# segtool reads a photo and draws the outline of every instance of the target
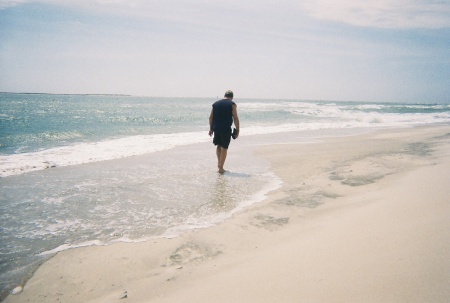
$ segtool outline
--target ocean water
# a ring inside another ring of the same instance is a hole
[[[450,122],[450,104],[365,103],[361,102],[319,102],[296,100],[275,100],[235,99],[241,123],[241,137],[231,143],[226,165],[229,172],[223,175],[217,174],[215,149],[208,134],[208,119],[212,103],[218,98],[159,98],[105,95],[61,95],[0,93],[0,300],[12,288],[22,283],[39,264],[56,252],[75,247],[90,245],[105,245],[119,241],[138,242],[157,237],[175,237],[189,230],[208,227],[223,221],[244,208],[263,200],[266,194],[280,186],[281,182],[270,170],[269,162],[253,156],[252,151],[262,144],[310,142],[321,136],[350,134],[379,128],[408,127],[415,125]]]

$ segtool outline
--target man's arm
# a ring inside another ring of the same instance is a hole
[[[213,132],[212,126],[213,122],[213,110],[212,108],[209,118],[209,124],[210,128],[209,132],[209,136],[212,136]]]
[[[236,137],[237,139],[239,135],[240,125],[239,120],[237,112],[237,106],[238,105],[234,104],[232,106],[232,114],[234,121],[234,123],[236,127],[237,133],[236,132]]]

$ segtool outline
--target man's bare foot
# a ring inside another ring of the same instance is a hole
[[[222,168],[221,170],[220,168],[218,172],[221,174],[223,174],[227,171]]]

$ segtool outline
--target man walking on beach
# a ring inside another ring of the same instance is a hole
[[[233,101],[233,92],[229,90],[225,92],[224,99],[217,101],[213,104],[209,120],[210,129],[209,132],[209,137],[214,133],[213,143],[217,146],[216,151],[219,173],[223,174],[225,172],[224,165],[227,155],[228,148],[231,140],[232,134],[234,139],[238,138],[239,134],[239,119],[237,113],[237,106]],[[236,132],[232,133],[231,127],[233,123],[233,120],[236,128]]]

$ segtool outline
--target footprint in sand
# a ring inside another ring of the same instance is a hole
[[[214,246],[210,245],[203,245],[192,242],[188,242],[179,247],[170,255],[169,259],[170,265],[177,265],[184,264],[196,261],[201,261],[212,258],[223,253]]]
[[[255,221],[251,223],[252,225],[269,230],[269,231],[273,231],[289,223],[289,219],[288,217],[276,218],[271,216],[260,214],[259,214],[254,217]]]

